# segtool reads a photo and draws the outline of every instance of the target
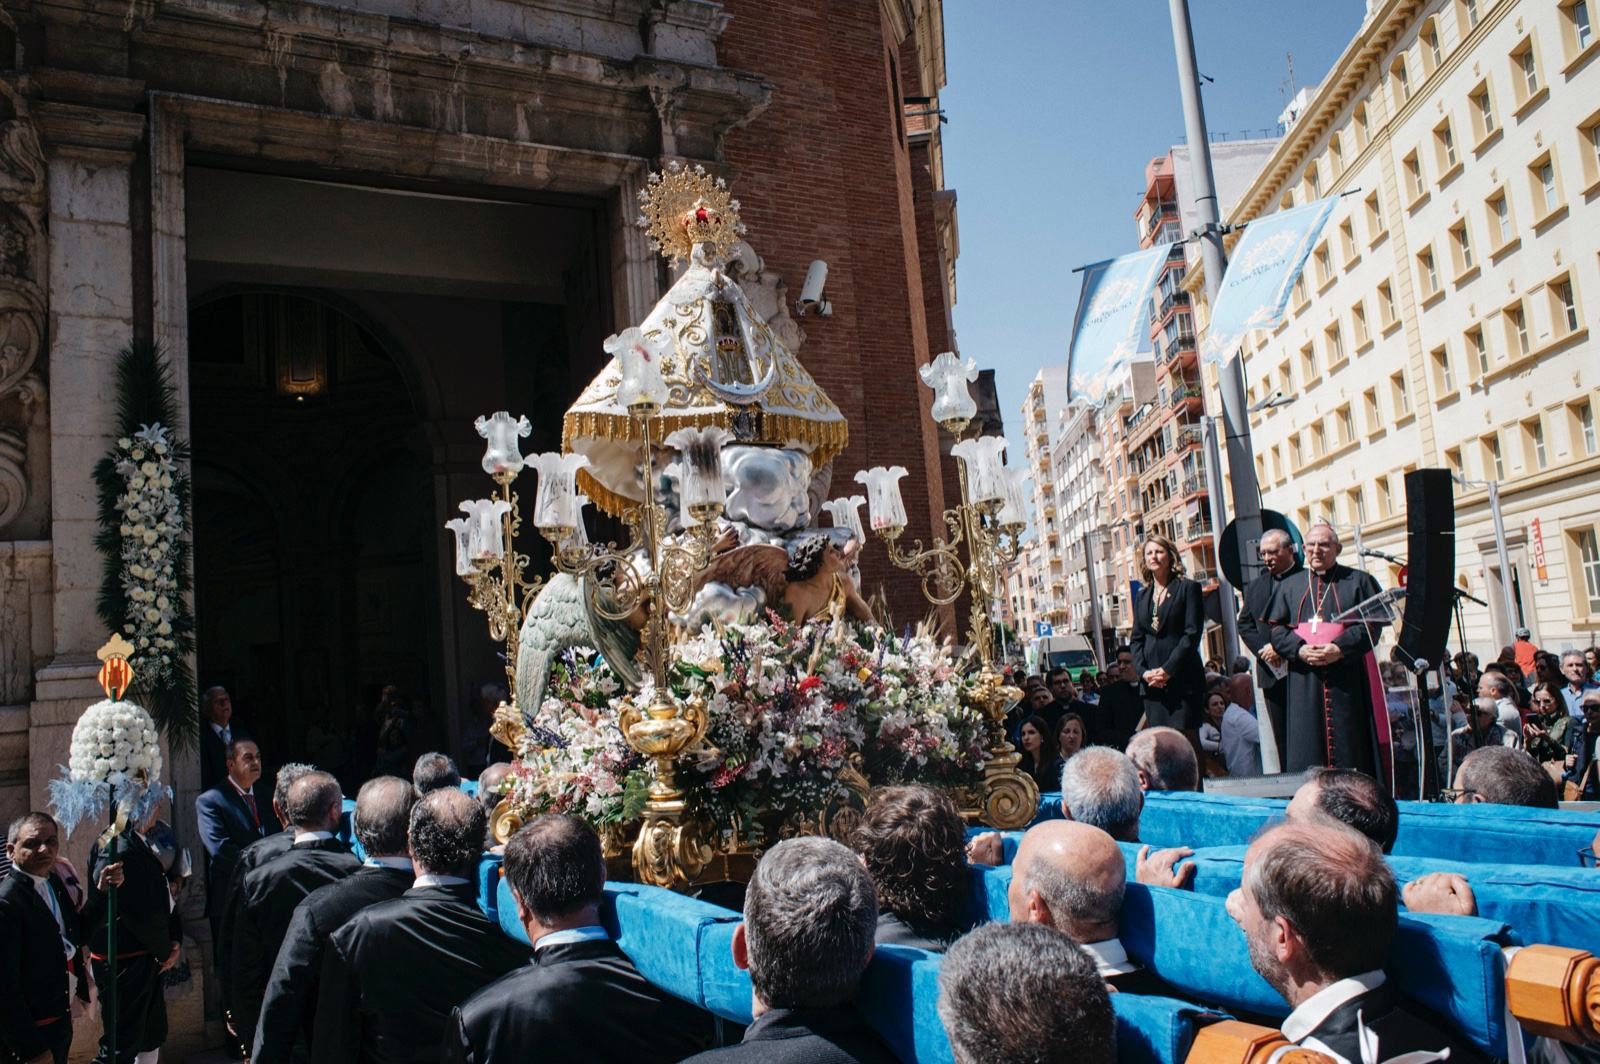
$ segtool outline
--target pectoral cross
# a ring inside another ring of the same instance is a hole
[[[1314,634],[1318,629],[1322,621],[1320,613],[1316,613],[1311,620],[1311,630]]]

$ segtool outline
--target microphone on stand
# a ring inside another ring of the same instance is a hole
[[[1367,548],[1361,548],[1357,553],[1362,556],[1377,557],[1397,565],[1406,565],[1405,561],[1397,556],[1378,550]]]

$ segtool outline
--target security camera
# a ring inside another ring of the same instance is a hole
[[[823,299],[828,270],[828,264],[822,260],[814,260],[809,267],[800,298],[796,303],[796,314],[801,315],[811,312],[821,316],[830,316],[832,311],[831,304]]]

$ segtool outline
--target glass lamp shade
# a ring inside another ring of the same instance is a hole
[[[931,413],[934,420],[954,433],[964,429],[977,412],[977,404],[970,394],[968,383],[977,379],[979,371],[976,361],[970,357],[964,361],[952,352],[945,352],[920,369],[921,380],[936,393]]]
[[[870,524],[874,531],[901,530],[908,523],[898,481],[908,473],[904,466],[889,467],[876,467],[855,473],[855,481],[866,485]]]
[[[467,516],[466,538],[471,562],[496,561],[504,556],[505,546],[501,522],[503,517],[512,510],[511,502],[503,499],[487,498],[460,502],[459,507]],[[458,570],[462,566],[458,555]],[[461,538],[458,532],[458,546]]]
[[[530,463],[538,473],[538,479],[533,518],[535,526],[543,532],[559,532],[563,538],[582,525],[580,495],[576,492],[576,471],[589,465],[589,459],[583,455],[546,452],[529,457]]]
[[[963,460],[966,469],[968,502],[976,506],[1003,501],[1006,497],[1007,488],[1003,459],[1007,439],[996,436],[983,436],[959,441],[952,446],[952,454]]]
[[[632,327],[607,339],[602,347],[616,359],[620,374],[616,397],[619,404],[626,407],[636,415],[653,413],[664,405],[669,397],[669,388],[664,378],[663,357],[666,345],[648,337],[637,327]]]
[[[864,542],[864,532],[860,516],[860,507],[867,502],[865,496],[855,495],[832,500],[822,504],[821,510],[831,515],[835,526],[847,527],[858,542]]]
[[[490,474],[505,473],[517,474],[524,468],[524,460],[520,452],[518,440],[531,434],[531,425],[526,415],[514,421],[506,411],[500,411],[487,418],[481,416],[476,419],[475,426],[480,436],[489,441],[482,463],[483,469]]]
[[[726,493],[722,464],[722,448],[735,437],[734,433],[718,425],[702,429],[682,428],[668,435],[663,442],[679,451],[681,477],[679,487],[683,513],[696,524],[713,519],[722,512],[726,504]]]
[[[1029,470],[1025,467],[1016,467],[1003,470],[1006,485],[1005,503],[997,518],[997,522],[1001,527],[1026,525],[1028,518],[1028,506],[1025,485],[1030,475]]]
[[[445,527],[454,533],[456,549],[456,574],[461,577],[474,573],[472,538],[473,524],[468,518],[453,518],[445,523]]]

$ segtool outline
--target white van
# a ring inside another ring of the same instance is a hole
[[[1085,671],[1102,671],[1090,638],[1080,634],[1041,636],[1037,641],[1039,674],[1043,675],[1053,668],[1068,668],[1075,684],[1079,681],[1080,674]]]

